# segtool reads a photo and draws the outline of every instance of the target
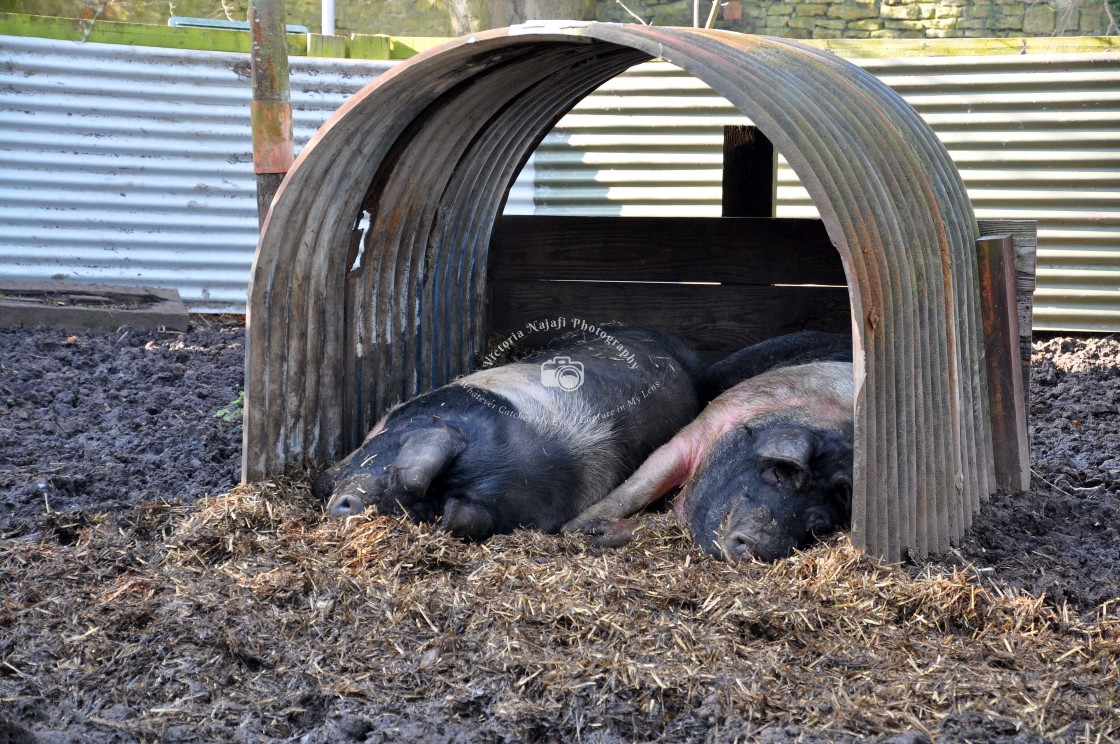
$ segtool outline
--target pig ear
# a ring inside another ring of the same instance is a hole
[[[772,485],[800,488],[807,482],[809,475],[809,463],[814,451],[813,439],[809,431],[798,429],[765,430],[759,435],[756,446],[760,475],[764,481]]]
[[[393,464],[394,478],[407,492],[417,495],[423,495],[431,483],[466,446],[464,441],[458,433],[446,427],[439,427],[407,433],[401,438],[402,446]]]

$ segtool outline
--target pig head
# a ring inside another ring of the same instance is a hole
[[[621,545],[633,528],[623,519],[682,486],[673,510],[690,529],[695,542],[708,552],[730,561],[746,559],[774,560],[808,544],[814,538],[845,527],[850,523],[854,386],[851,362],[815,362],[770,370],[733,385],[709,403],[699,416],[647,459],[622,485],[565,525],[565,529],[591,533],[601,545]]]
[[[465,442],[459,431],[434,422],[431,427],[408,429],[402,432],[382,432],[377,436],[368,438],[364,447],[320,474],[316,480],[313,490],[320,498],[329,498],[327,510],[335,519],[356,515],[371,507],[381,513],[394,514],[404,512],[424,522],[434,515],[422,514],[427,503],[425,496],[430,485],[465,447]]]
[[[707,552],[730,562],[753,558],[768,562],[790,555],[794,550],[806,547],[818,537],[849,527],[851,510],[852,432],[850,424],[837,431],[774,422],[758,429],[744,424],[723,435],[709,453],[695,478],[682,494],[677,507],[696,544]]]

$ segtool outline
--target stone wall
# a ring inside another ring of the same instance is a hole
[[[1104,0],[720,0],[722,6],[714,25],[718,28],[792,38],[950,38],[1073,35],[1100,35],[1117,32],[1111,27]],[[691,0],[623,0],[627,8],[645,21],[658,25],[692,25],[693,7]],[[634,18],[617,0],[600,0],[597,19],[625,22]],[[700,0],[700,18],[703,25],[711,8],[711,0]]]

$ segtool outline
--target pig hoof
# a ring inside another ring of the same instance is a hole
[[[591,541],[594,546],[614,548],[623,546],[632,540],[638,525],[637,520],[629,519],[596,519],[583,526],[582,531],[592,537]]]
[[[338,494],[327,507],[332,517],[339,519],[360,514],[365,511],[366,507],[365,503],[357,497],[351,494]]]

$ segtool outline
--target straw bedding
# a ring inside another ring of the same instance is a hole
[[[1020,581],[1015,567],[1042,544],[1040,535],[988,535],[1011,519],[1012,500],[986,508],[973,533],[954,553],[923,565],[884,566],[854,550],[844,535],[786,561],[735,567],[705,557],[666,514],[648,517],[633,544],[619,550],[593,548],[578,537],[523,532],[473,545],[432,530],[381,516],[329,522],[308,490],[306,472],[194,499],[144,498],[107,513],[81,507],[22,521],[18,509],[7,516],[7,539],[0,541],[0,742],[13,741],[686,741],[840,741],[873,738],[895,741],[1107,741],[1120,738],[1120,616],[1112,566],[1084,566],[1104,578],[1071,598],[1105,600],[1069,604]],[[1050,484],[1037,489],[1040,500],[1059,493],[1098,510],[1116,506],[1116,477],[1106,457],[1079,470],[1045,453],[1035,463]],[[1115,426],[1116,411],[1085,414],[1078,427]],[[1050,562],[1056,548],[1038,562],[1074,576],[1076,566]],[[1114,363],[1120,344],[1090,341]],[[1116,532],[1092,542],[1099,561]],[[1022,547],[988,555],[987,541]],[[1040,346],[1040,365],[1062,357]]]

